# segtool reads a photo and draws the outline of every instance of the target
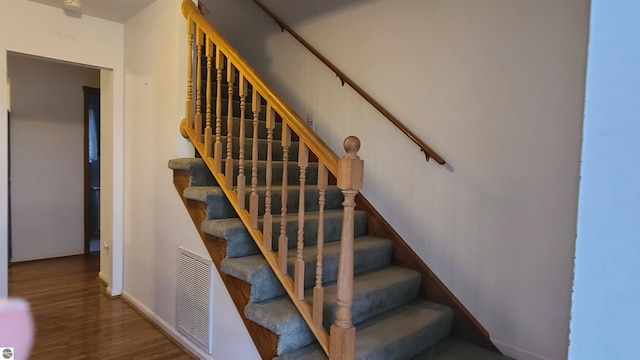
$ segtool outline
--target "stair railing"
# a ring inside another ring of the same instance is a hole
[[[292,301],[331,360],[353,360],[355,353],[355,328],[352,323],[351,310],[353,294],[353,251],[355,197],[363,184],[363,161],[357,156],[361,142],[355,137],[349,137],[344,141],[346,155],[340,159],[266,84],[201,14],[191,0],[184,0],[181,6],[187,21],[188,61],[186,116],[181,123],[181,133],[190,140],[203,159]],[[325,192],[329,183],[335,181],[344,195],[343,214],[337,284],[337,312],[329,333],[323,326],[323,309],[324,297],[323,278],[324,216]],[[310,162],[317,162],[318,213],[317,250],[315,273],[311,304],[305,300],[304,231],[305,215],[305,189],[307,181],[307,172]],[[288,179],[298,179],[300,187],[299,192],[293,278],[288,274],[289,239],[287,233],[288,211]],[[281,204],[280,214],[274,216],[272,206],[273,194],[277,187],[272,184],[275,170],[273,156],[275,123],[281,123],[282,171]],[[259,197],[258,193],[259,159],[261,155],[265,157],[265,195],[261,230],[259,225]],[[297,174],[288,175],[292,138],[298,141]],[[266,154],[259,153],[259,131],[262,117],[267,137]],[[237,176],[232,155],[234,149],[234,137],[238,138]],[[234,110],[239,112],[239,130],[234,134]],[[224,84],[227,88],[227,106],[225,111],[222,97]],[[245,139],[245,124],[248,120],[251,139]],[[245,152],[246,141],[250,141],[251,151],[250,160]],[[238,109],[234,109],[234,95],[237,83]],[[277,234],[277,252],[273,250],[272,240]],[[226,115],[226,135],[221,131]],[[213,106],[215,96],[215,119],[212,118]]]
[[[314,47],[303,38],[274,13],[269,9],[259,0],[252,1],[263,10],[266,14],[272,18],[283,32],[285,30],[330,69],[335,73],[342,83],[342,85],[347,84],[371,105],[376,109],[395,126],[413,142],[416,144],[425,155],[427,162],[431,157],[440,165],[446,164],[445,160],[399,120],[393,115],[353,80],[342,71]]]

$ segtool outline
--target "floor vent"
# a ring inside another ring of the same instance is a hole
[[[212,300],[212,262],[193,253],[183,248],[179,248],[178,263],[176,315],[177,330],[209,354],[211,353],[211,336],[212,314],[211,308]]]

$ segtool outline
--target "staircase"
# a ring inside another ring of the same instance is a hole
[[[191,139],[201,157],[169,160],[169,166],[174,172],[174,183],[231,295],[260,354],[263,359],[328,359],[327,350],[317,341],[336,321],[339,273],[344,222],[353,222],[353,290],[350,321],[356,328],[355,359],[377,360],[400,359],[449,359],[498,360],[507,358],[499,354],[484,330],[397,235],[360,194],[356,199],[358,206],[351,220],[345,220],[343,208],[344,196],[336,174],[326,172],[321,151],[313,152],[313,140],[303,140],[307,135],[301,131],[296,135],[295,123],[273,111],[270,102],[259,96],[259,81],[247,82],[239,65],[229,68],[230,59],[225,63],[221,50],[229,45],[216,38],[209,25],[196,25],[194,50],[189,55],[196,65],[195,78],[188,86],[195,89],[195,103],[188,101],[187,108],[196,111],[182,123],[182,133]],[[323,314],[316,330],[301,314],[304,305],[294,304],[285,283],[269,262],[270,253],[277,254],[283,238],[287,247],[286,270],[291,279],[297,278],[296,260],[303,269],[304,298]],[[182,4],[189,23],[202,21],[189,0]],[[359,146],[352,138],[347,150],[352,159]],[[314,289],[321,286],[324,295],[318,306]],[[214,138],[220,152],[214,161],[211,156],[215,151]],[[256,230],[265,235],[263,242],[256,241]],[[299,251],[302,239],[304,244],[303,257]],[[251,111],[245,111],[246,104],[252,104]],[[254,121],[245,120],[247,113]],[[233,94],[241,94],[242,101]]]
[[[367,235],[367,215],[362,211],[357,211],[355,219],[354,288],[353,317],[357,329],[356,346],[356,359],[376,360],[401,359],[421,359],[498,360],[507,358],[469,343],[449,336],[453,314],[450,308],[436,303],[419,299],[421,280],[419,272],[392,264],[392,240]],[[169,167],[175,171],[176,186],[201,233],[226,283],[232,278],[247,285],[238,286],[247,289],[246,303],[240,304],[245,322],[252,322],[276,335],[275,359],[327,359],[308,327],[285,293],[284,289],[262,256],[251,237],[201,158],[169,160]],[[342,217],[342,195],[336,186],[329,186],[326,191],[323,277],[325,281],[324,325],[328,328],[335,318],[335,281],[337,277],[337,259]],[[305,219],[305,252],[306,284],[313,284],[316,253],[317,206],[318,189],[305,189],[305,199],[309,202]],[[291,206],[287,225],[288,239],[296,239],[297,227],[297,206]],[[288,203],[297,204],[299,190],[297,177],[291,176],[288,182],[291,186]],[[293,275],[295,253],[291,252],[288,263],[289,273]],[[313,180],[316,166],[311,164],[307,174]],[[264,200],[265,188],[261,185],[259,194],[261,204]],[[274,209],[280,209],[279,196],[274,196]],[[297,165],[292,164],[289,173],[297,175]],[[259,171],[259,182],[264,183],[264,171]],[[273,224],[273,234],[278,234],[279,224]],[[274,177],[274,184],[281,183],[282,177]],[[251,135],[251,128],[247,126],[246,133]],[[306,297],[313,296],[308,288]],[[294,242],[290,241],[289,247],[294,249]],[[230,288],[231,293],[242,290]],[[277,186],[273,194],[279,194]]]

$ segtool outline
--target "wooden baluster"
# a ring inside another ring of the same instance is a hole
[[[226,181],[227,186],[230,190],[233,185],[233,161],[232,157],[233,139],[233,86],[235,78],[235,69],[229,60],[227,66],[228,99],[227,116],[227,143],[225,167]]]
[[[258,196],[257,192],[258,178],[258,123],[261,106],[261,98],[259,93],[254,87],[252,95],[253,127],[252,154],[252,174],[251,183],[250,206],[250,224],[255,229],[257,228],[258,218]]]
[[[344,140],[344,147],[347,153],[338,163],[337,186],[341,189],[344,196],[343,208],[344,207],[339,258],[337,288],[337,304],[336,319],[330,330],[330,360],[352,360],[355,356],[355,338],[356,330],[352,322],[353,277],[354,221],[355,196],[362,187],[363,181],[363,161],[358,157],[357,152],[361,146],[358,137],[350,136]]]
[[[269,103],[267,106],[266,120],[267,136],[267,153],[266,176],[265,212],[263,218],[263,243],[265,248],[272,251],[272,226],[273,226],[271,210],[272,200],[272,155],[273,133],[275,126],[275,112]]]
[[[217,82],[216,101],[216,132],[214,149],[215,171],[219,173],[222,171],[222,147],[221,138],[222,96],[221,92],[223,63],[224,60],[223,57],[224,56],[218,47],[216,47],[216,78]]]
[[[245,133],[246,99],[248,85],[247,81],[241,73],[240,75],[239,91],[240,103],[240,112],[239,135],[239,171],[237,179],[237,191],[238,205],[240,209],[245,209],[245,184],[246,180],[244,167],[245,163]]]
[[[320,161],[318,164],[318,176],[317,185],[319,192],[318,228],[317,241],[316,277],[316,281],[313,293],[313,321],[316,326],[321,327],[323,326],[323,313],[324,289],[322,284],[323,270],[323,258],[324,236],[324,219],[325,197],[328,181],[328,170]]]
[[[193,105],[192,101],[193,71],[193,29],[193,23],[191,19],[187,17],[187,32],[188,48],[187,77],[187,87],[186,110],[186,115],[187,123],[190,129],[195,129],[195,125],[193,122]]]
[[[298,165],[300,169],[299,181],[300,183],[298,213],[297,250],[296,256],[294,278],[295,294],[299,300],[304,300],[304,259],[303,255],[304,247],[304,225],[305,203],[305,193],[306,173],[308,165],[308,147],[301,141],[299,141],[299,148]]]
[[[278,261],[280,272],[283,274],[287,274],[287,264],[288,238],[286,233],[287,221],[287,198],[288,167],[289,149],[291,142],[291,135],[290,130],[286,123],[283,120],[282,129],[282,137],[281,142],[283,149],[283,156],[282,185],[281,203],[280,234],[278,240]]]
[[[196,94],[195,123],[196,139],[198,142],[202,142],[202,124],[201,101],[202,73],[202,57],[203,37],[203,33],[202,29],[198,27],[196,30],[196,50],[197,54],[196,85]]]
[[[212,148],[213,144],[212,135],[212,117],[211,113],[212,109],[211,105],[212,91],[211,85],[212,75],[212,70],[213,44],[208,38],[206,44],[207,69],[206,92],[206,112],[205,135],[205,156],[210,157],[212,156]]]

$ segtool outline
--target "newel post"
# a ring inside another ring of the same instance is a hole
[[[337,286],[337,309],[335,322],[330,328],[330,360],[353,360],[355,356],[355,340],[356,330],[352,322],[353,276],[354,219],[355,197],[363,184],[363,170],[364,162],[358,157],[357,153],[360,148],[360,140],[354,136],[350,136],[345,139],[344,144],[346,155],[338,161],[337,186],[341,189],[344,196],[343,206],[344,210],[343,215]]]

